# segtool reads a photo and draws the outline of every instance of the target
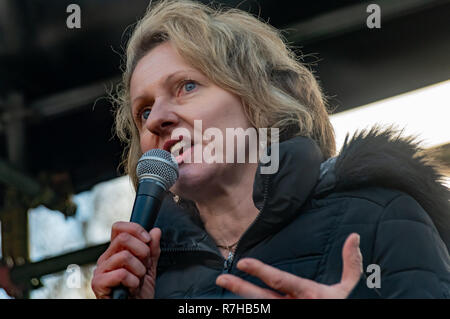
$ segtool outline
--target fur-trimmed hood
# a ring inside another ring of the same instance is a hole
[[[337,192],[375,186],[399,190],[413,197],[429,215],[447,246],[450,247],[450,191],[443,183],[443,176],[431,159],[426,156],[416,139],[412,137],[402,137],[400,133],[390,128],[382,130],[378,127],[356,133],[350,139],[348,135],[338,156],[330,159],[322,163],[319,181],[314,190],[314,196],[323,196],[331,192]]]

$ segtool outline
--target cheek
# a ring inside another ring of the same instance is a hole
[[[218,120],[223,125],[228,128],[241,128],[245,129],[251,126],[246,116],[242,105],[238,99],[229,95],[227,99],[225,99],[226,103],[222,104],[215,114],[214,113],[214,118]]]
[[[141,152],[144,153],[147,151],[158,147],[156,136],[155,136],[148,131],[141,134],[140,135],[140,142]]]

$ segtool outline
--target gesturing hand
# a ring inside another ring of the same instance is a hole
[[[265,264],[256,259],[250,258],[244,258],[238,262],[237,268],[259,278],[270,287],[281,293],[262,288],[231,274],[225,274],[217,277],[216,284],[232,292],[245,298],[253,298],[274,299],[278,298],[297,299],[343,299],[347,297],[359,281],[362,271],[362,257],[359,247],[359,234],[353,233],[347,237],[342,250],[343,264],[343,270],[341,281],[333,285],[324,285],[311,280],[299,277]]]

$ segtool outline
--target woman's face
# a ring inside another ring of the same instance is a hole
[[[252,126],[245,115],[241,101],[239,97],[213,84],[205,75],[188,65],[172,46],[170,42],[166,42],[157,46],[139,61],[132,75],[130,83],[130,93],[133,117],[139,131],[141,151],[145,152],[155,148],[170,150],[170,144],[178,140],[171,135],[175,129],[184,129],[189,133],[193,144],[192,148],[187,147],[179,159],[179,178],[171,191],[178,195],[193,200],[207,190],[220,189],[220,185],[230,184],[239,180],[240,170],[235,167],[243,164],[230,163],[207,163],[203,160],[198,164],[193,155],[199,147],[203,150],[212,142],[207,140],[194,141],[194,120],[201,120],[201,130],[196,124],[196,133],[200,137],[207,128],[216,128],[221,131],[223,136],[224,156],[226,156],[225,147],[226,128],[241,128],[245,130]],[[173,152],[178,146],[174,145]],[[185,133],[183,139],[187,140]]]

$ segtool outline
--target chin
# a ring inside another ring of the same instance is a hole
[[[180,166],[179,171],[179,178],[171,189],[171,192],[181,197],[189,200],[193,200],[200,195],[201,196],[207,186],[212,180],[215,174],[214,173],[215,170],[207,164],[185,163]]]

